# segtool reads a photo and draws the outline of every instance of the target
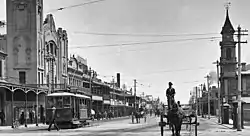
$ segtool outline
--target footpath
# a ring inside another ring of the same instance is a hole
[[[218,117],[214,116],[210,116],[210,118],[209,120],[207,116],[207,118],[198,117],[199,120],[206,120],[218,125],[222,126],[226,128],[231,131],[237,131],[237,129],[234,129],[233,126],[233,120],[229,119],[229,124],[224,124],[218,123]],[[238,133],[246,133],[250,134],[250,126],[248,125],[246,125],[248,126],[244,125],[244,129],[241,130],[243,131],[238,131]],[[247,124],[247,122],[245,123]]]
[[[24,130],[30,131],[35,130],[33,131],[38,130],[43,130],[47,129],[49,125],[44,124],[40,123],[39,123],[37,127],[36,124],[27,124],[27,127],[26,127],[23,125],[22,125],[17,128],[13,128],[10,126],[0,126],[0,133],[8,132],[13,131],[21,130],[26,131]],[[90,121],[90,123],[89,121],[90,125],[84,127],[88,127],[97,126],[104,123],[116,121],[125,120],[131,118],[128,116],[124,116],[126,117],[119,117],[115,118],[108,120],[110,119],[98,120]]]

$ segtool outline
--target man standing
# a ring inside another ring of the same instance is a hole
[[[44,125],[45,123],[44,110],[44,109],[43,105],[40,105],[40,120]]]
[[[172,87],[173,84],[170,82],[169,83],[169,87],[166,91],[166,95],[168,102],[168,110],[170,110],[170,108],[175,100],[174,98],[175,94],[175,89],[173,88]]]
[[[3,126],[5,122],[5,114],[3,108],[2,111],[0,113],[1,126]]]
[[[54,126],[57,130],[58,132],[59,130],[59,128],[57,124],[55,119],[56,117],[56,109],[54,106],[52,109],[52,116],[51,117],[49,126],[48,131],[52,130],[51,129],[52,124],[54,124]]]

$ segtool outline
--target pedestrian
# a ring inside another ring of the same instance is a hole
[[[58,132],[60,129],[57,124],[56,121],[56,109],[54,106],[52,109],[52,113],[49,126],[48,131],[52,130],[51,129],[52,124],[54,124],[54,126],[57,130]]]
[[[29,117],[31,125],[33,122],[33,113],[31,109],[29,112]]]
[[[44,109],[43,105],[40,105],[40,120],[44,125],[45,123],[45,118],[44,113]]]
[[[3,108],[0,113],[1,126],[2,125],[3,126],[5,122],[5,114]]]
[[[105,110],[104,114],[104,118],[107,119],[107,111]]]
[[[25,122],[25,120],[24,115],[25,117],[24,112],[23,110],[20,116],[20,123],[22,126]]]

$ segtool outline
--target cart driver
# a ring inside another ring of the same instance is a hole
[[[171,86],[173,85],[170,81],[169,83],[169,87],[166,91],[166,95],[168,103],[168,110],[170,110],[170,108],[175,101],[174,97],[175,95],[175,89]]]

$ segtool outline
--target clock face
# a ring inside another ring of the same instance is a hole
[[[226,40],[230,40],[232,37],[229,35],[225,35],[224,38]]]

